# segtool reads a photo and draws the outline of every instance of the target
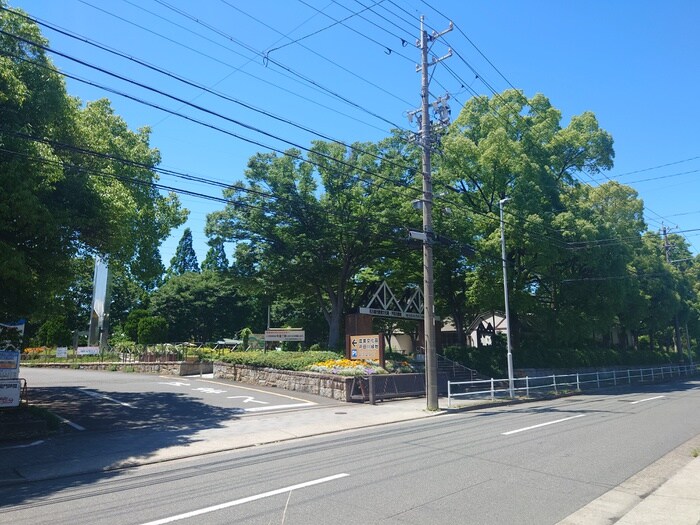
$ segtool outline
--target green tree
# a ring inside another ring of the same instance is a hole
[[[224,195],[234,203],[208,217],[207,234],[247,247],[236,254],[244,254],[248,262],[247,270],[278,297],[295,298],[320,308],[328,327],[328,345],[335,349],[341,342],[341,327],[346,308],[356,294],[357,283],[353,280],[360,270],[396,253],[399,249],[397,241],[401,224],[401,212],[410,207],[410,198],[399,190],[412,175],[402,164],[378,160],[379,155],[394,158],[385,144],[358,144],[354,150],[336,143],[314,142],[307,163],[298,150],[290,150],[284,157],[269,153],[256,155],[250,159],[245,175],[246,181],[226,191]]]
[[[138,332],[140,321],[145,318],[149,317],[149,311],[145,309],[133,309],[128,315],[123,325],[124,332],[131,341],[138,342],[139,340]]]
[[[182,275],[188,272],[200,272],[196,254],[193,247],[192,234],[190,228],[185,228],[177,247],[176,252],[170,262],[170,266],[168,270],[168,275]]]
[[[60,316],[53,316],[43,323],[39,329],[37,334],[37,338],[39,345],[46,346],[67,346],[71,344],[72,340],[72,331],[67,322],[67,318]]]
[[[168,340],[181,342],[186,341],[209,342],[225,337],[233,337],[240,329],[249,324],[246,315],[246,311],[242,301],[237,292],[234,279],[225,273],[217,272],[206,272],[200,273],[188,272],[181,275],[172,276],[157,290],[152,294],[149,309],[152,315],[162,316],[168,321],[169,329]]]
[[[564,236],[555,223],[560,213],[566,213],[565,195],[579,185],[577,176],[583,174],[592,176],[612,166],[613,151],[611,136],[599,127],[594,115],[590,113],[574,116],[566,127],[561,126],[561,113],[541,94],[528,99],[519,91],[510,90],[493,97],[475,97],[466,104],[443,140],[443,154],[439,161],[439,172],[435,184],[458,188],[470,211],[468,230],[480,256],[464,275],[468,286],[464,294],[468,303],[482,309],[503,309],[500,239],[499,201],[507,195],[510,199],[505,208],[505,225],[512,328],[516,346],[525,333],[547,325],[542,316],[558,308],[556,294],[552,287],[562,279],[560,264],[564,255],[570,256]],[[551,332],[539,333],[551,342]]]
[[[167,341],[168,329],[168,324],[165,318],[158,316],[140,318],[138,325],[138,342],[145,345],[163,343]]]
[[[221,271],[227,271],[229,266],[229,262],[225,253],[223,240],[217,238],[210,240],[208,244],[210,247],[201,266],[203,271],[206,270],[223,272]]]
[[[109,255],[112,264],[123,264],[136,279],[153,286],[164,270],[158,252],[159,243],[186,217],[174,195],[162,196],[152,183],[158,178],[152,168],[159,162],[159,153],[148,146],[149,130],[130,131],[123,120],[114,114],[107,100],[101,100],[82,107],[79,101],[68,96],[62,79],[38,44],[46,44],[36,25],[21,16],[21,11],[0,11],[0,27],[4,32],[0,37],[0,113],[4,116],[0,132],[0,178],[3,190],[0,194],[0,289],[0,318],[24,316],[45,319],[62,304],[53,298],[66,296],[74,280],[72,258],[98,253]]]

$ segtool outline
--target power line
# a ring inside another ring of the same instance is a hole
[[[85,37],[46,22],[37,20],[19,13],[12,13],[31,21],[65,36],[88,44],[99,49],[138,64],[144,67],[178,81],[186,85],[200,89],[217,97],[286,124],[315,135],[329,141],[338,143],[349,149],[363,154],[372,156],[379,160],[384,160],[403,169],[416,170],[406,165],[396,165],[390,160],[352,145],[347,144],[340,140],[329,136],[323,133],[245,102],[212,89],[197,82],[193,81],[132,56],[94,41]],[[247,127],[246,125],[236,121],[240,125]],[[280,138],[275,135],[267,135],[276,138]],[[189,100],[185,105],[191,105]],[[302,148],[295,144],[289,143],[297,147]],[[252,127],[248,129],[259,129]]]
[[[58,55],[127,82],[138,86],[207,113],[252,130],[290,145],[300,150],[315,154],[325,159],[373,176],[396,185],[400,185],[418,192],[419,190],[412,188],[408,185],[391,180],[384,176],[361,167],[300,145],[218,113],[198,105],[188,102],[181,98],[99,67],[37,43],[0,30],[0,34],[4,34],[38,48]],[[81,78],[32,61],[25,58],[7,54],[15,58],[32,64],[36,67],[44,68],[67,77],[124,97],[137,102],[177,116],[247,142],[315,166],[316,164],[310,160],[270,146],[260,142],[200,120],[174,111],[98,83]]]
[[[289,45],[296,42],[299,46],[354,77],[359,80],[392,97],[405,104],[411,104],[398,96],[393,92],[384,88],[373,82],[365,76],[356,73],[319,53],[313,49],[295,40],[284,45]],[[289,37],[273,27],[258,18],[251,15],[238,7],[233,5],[226,0],[221,0],[224,4],[237,11],[249,17],[253,20],[285,38],[289,39]],[[281,46],[267,51],[268,57],[270,52],[277,49],[281,49]]]
[[[264,64],[273,64],[282,69],[302,79],[306,82],[321,89],[341,101],[382,121],[396,129],[402,129],[400,126],[381,116],[376,113],[369,110],[361,104],[354,102],[346,97],[322,85],[313,79],[294,70],[280,62],[255,49],[227,33],[183,10],[169,4],[162,0],[153,0],[157,3],[225,38],[232,42],[236,43],[262,59]]]

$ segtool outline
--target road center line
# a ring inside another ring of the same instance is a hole
[[[656,397],[647,398],[643,399],[632,402],[629,404],[636,404],[647,401],[659,399],[665,397],[664,395],[654,396]]]
[[[236,500],[212,506],[158,520],[145,523],[141,525],[161,525],[193,517],[243,504],[265,498],[324,483],[349,476],[346,472],[335,475],[290,486]]]
[[[561,419],[540,424],[531,426],[502,433],[502,435],[510,435],[525,431],[534,429],[554,424],[574,419],[582,417],[587,414],[579,414],[577,415]]]

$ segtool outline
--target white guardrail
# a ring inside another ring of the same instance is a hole
[[[514,386],[515,396],[522,395],[529,397],[534,393],[543,390],[552,391],[557,394],[561,391],[573,390],[580,391],[585,388],[600,388],[606,386],[616,386],[620,384],[627,384],[659,381],[673,377],[689,376],[697,373],[700,365],[670,365],[648,368],[640,368],[584,373],[580,373],[514,378]],[[492,378],[485,380],[453,382],[448,381],[448,407],[452,407],[452,400],[469,398],[474,399],[489,399],[494,400],[498,397],[509,397],[509,388],[508,379],[496,379]]]

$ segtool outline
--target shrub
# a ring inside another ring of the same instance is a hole
[[[161,343],[166,340],[168,329],[168,324],[165,318],[157,316],[152,317],[146,317],[141,319],[138,324],[138,341],[142,344],[150,344]]]
[[[133,341],[138,341],[138,331],[139,323],[142,319],[146,318],[150,315],[148,311],[144,309],[133,309],[128,315],[123,327],[124,332],[127,338]]]
[[[289,352],[275,351],[269,352],[251,351],[245,352],[232,352],[222,357],[222,361],[228,363],[271,368],[300,371],[308,369],[307,367],[321,361],[325,361],[331,359],[337,359],[341,357],[338,353],[326,351]]]

